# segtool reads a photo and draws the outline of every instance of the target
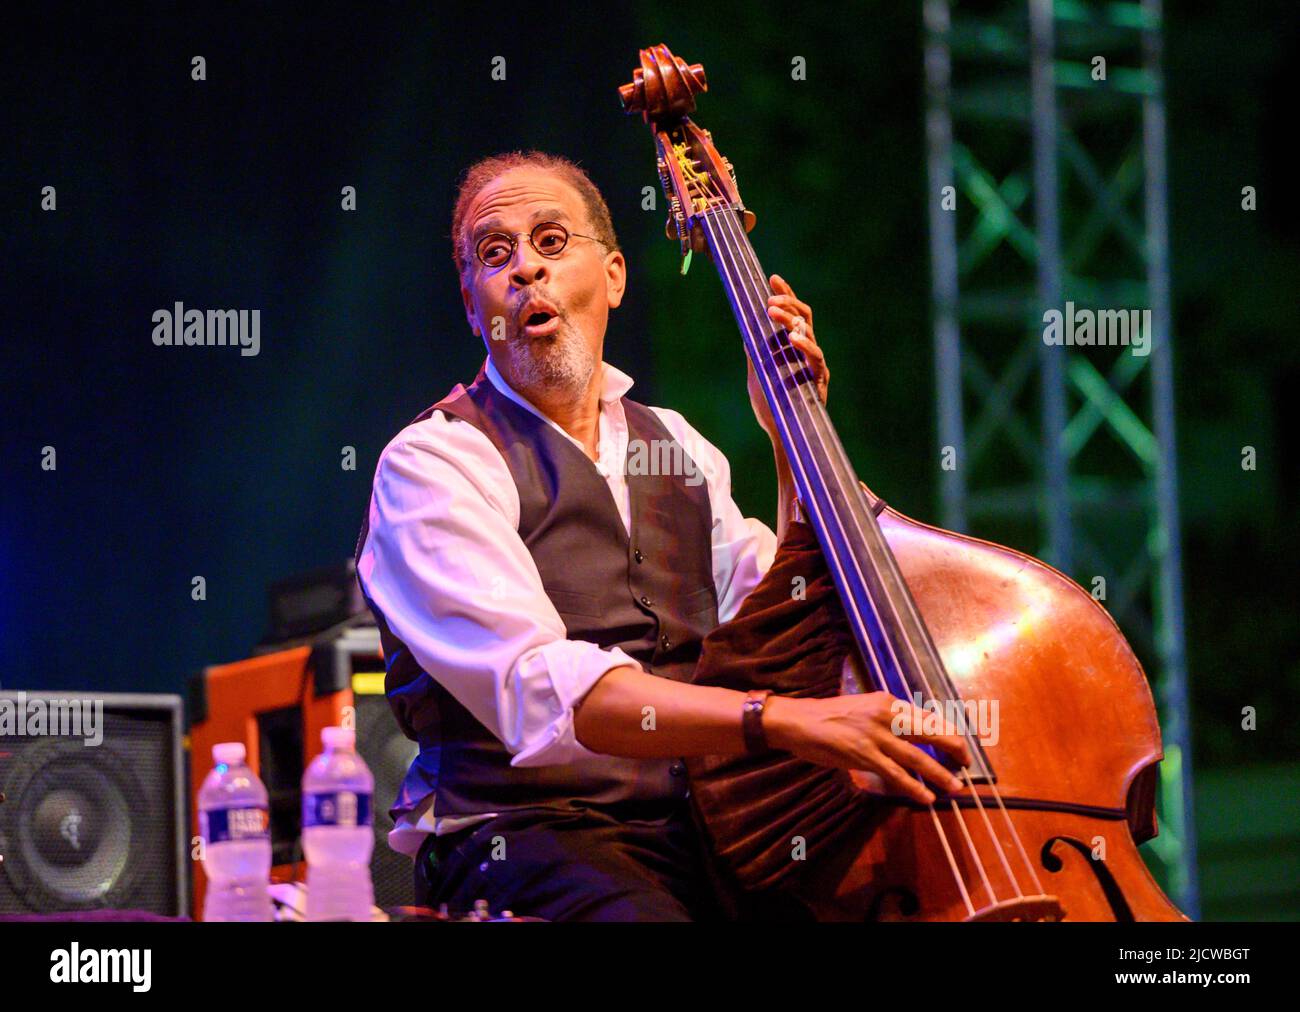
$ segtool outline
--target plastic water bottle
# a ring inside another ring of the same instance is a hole
[[[372,821],[373,775],[355,750],[355,731],[339,727],[327,727],[322,730],[323,753],[311,762],[303,778],[303,848],[308,864],[306,918],[310,921],[333,920],[370,921],[373,902],[373,885],[370,872],[370,860],[374,844]]]
[[[263,784],[246,764],[246,750],[242,742],[229,742],[215,745],[212,752],[215,765],[204,781],[198,798],[200,829],[204,844],[204,867],[208,883],[205,897],[203,917],[205,921],[271,921],[272,909],[268,887],[272,856],[268,816],[268,794]]]

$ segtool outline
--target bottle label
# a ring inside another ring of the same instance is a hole
[[[200,812],[201,834],[209,845],[225,842],[264,839],[270,839],[268,813],[267,809],[258,807],[245,807],[213,810]]]
[[[308,793],[303,795],[303,828],[314,826],[341,826],[348,827],[372,825],[371,794],[347,791],[331,792]]]

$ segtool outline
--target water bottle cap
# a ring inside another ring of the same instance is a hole
[[[322,728],[322,743],[326,749],[339,749],[351,751],[355,749],[355,730],[336,726]]]
[[[243,742],[223,742],[213,746],[212,753],[214,762],[220,764],[233,765],[242,765],[246,758],[246,748]]]

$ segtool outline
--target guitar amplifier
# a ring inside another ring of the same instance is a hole
[[[208,669],[191,684],[191,831],[197,836],[197,794],[211,765],[211,747],[222,741],[243,741],[250,765],[268,789],[273,858],[272,882],[305,881],[306,869],[301,849],[301,780],[307,765],[321,750],[321,730],[330,725],[356,728],[356,749],[375,777],[374,804],[375,844],[371,861],[376,906],[406,906],[414,901],[411,859],[390,849],[386,833],[393,827],[387,813],[418,747],[401,733],[383,692],[384,664],[376,627],[347,628],[311,644]],[[199,918],[207,883],[200,863],[195,865],[194,916]]]

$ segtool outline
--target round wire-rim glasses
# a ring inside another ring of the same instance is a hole
[[[588,239],[603,246],[607,244],[595,237],[569,231],[565,226],[557,222],[549,221],[538,223],[529,233],[519,232],[511,234],[499,232],[488,233],[479,239],[475,247],[475,254],[480,263],[489,268],[501,267],[512,260],[515,253],[519,235],[527,234],[531,245],[540,255],[552,259],[561,255],[568,244],[569,239],[575,237]]]

